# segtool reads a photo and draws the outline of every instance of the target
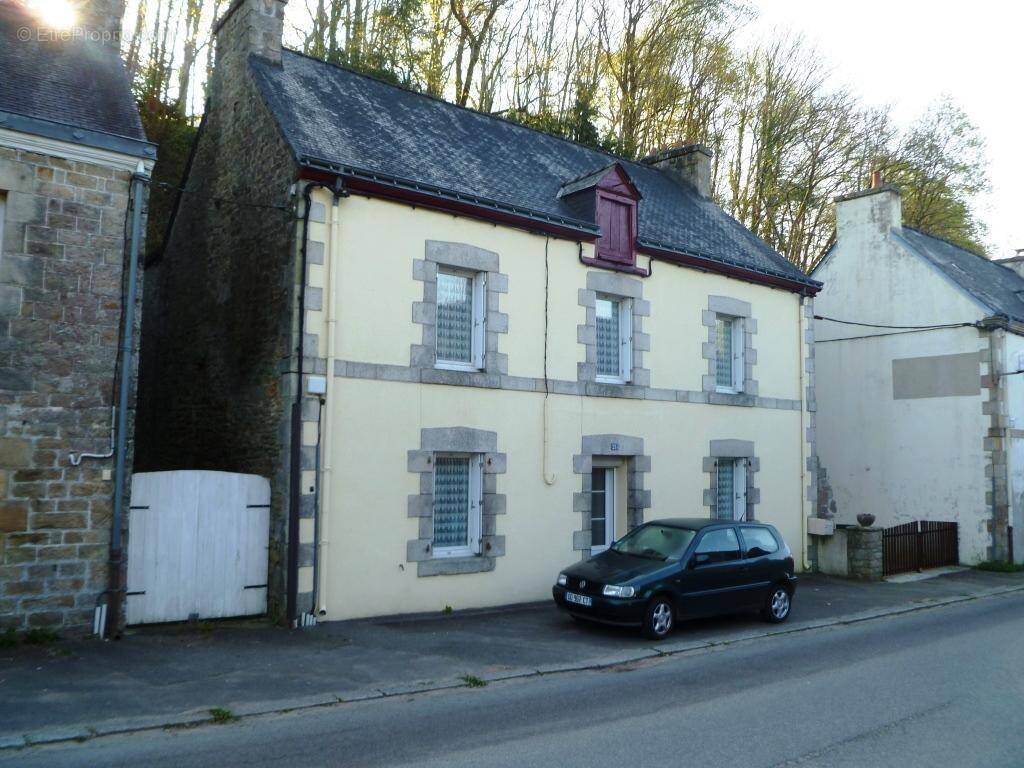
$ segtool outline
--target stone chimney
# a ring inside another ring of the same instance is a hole
[[[244,59],[250,54],[258,55],[274,63],[280,63],[281,59],[284,11],[287,0],[234,0],[214,27],[217,47],[217,65],[232,59]]]
[[[692,185],[702,197],[711,197],[711,161],[713,154],[706,146],[699,144],[677,146],[658,151],[646,157],[642,161]]]
[[[212,106],[227,107],[232,104],[237,104],[248,81],[246,72],[249,55],[256,55],[278,65],[282,59],[283,18],[287,0],[232,0],[228,8],[215,24],[213,30],[216,42],[215,68],[209,85],[209,95]]]
[[[89,32],[98,33],[98,41],[110,44],[119,45],[125,8],[125,0],[86,0],[80,7],[80,26]]]
[[[883,239],[893,230],[899,230],[902,226],[902,203],[900,191],[896,186],[884,183],[880,171],[874,171],[871,178],[872,188],[835,198],[836,208],[836,223],[837,241],[852,236],[866,237],[872,239]]]

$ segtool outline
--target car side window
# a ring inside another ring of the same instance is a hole
[[[737,536],[733,528],[724,528],[705,532],[695,551],[695,555],[705,555],[699,559],[704,563],[718,563],[740,559],[740,548]]]
[[[746,557],[751,558],[758,557],[776,552],[779,548],[778,542],[768,529],[761,527],[751,527],[743,526],[741,531],[746,551]]]

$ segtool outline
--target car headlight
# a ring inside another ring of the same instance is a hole
[[[613,597],[630,598],[635,596],[635,588],[630,586],[607,585],[603,589],[603,595]]]
[[[566,573],[559,573],[557,580],[557,584],[560,586],[567,586],[568,579]]]

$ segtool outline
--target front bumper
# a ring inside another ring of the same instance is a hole
[[[615,598],[593,595],[585,595],[591,598],[592,606],[584,606],[566,601],[565,596],[566,592],[573,591],[558,585],[553,585],[552,590],[553,600],[559,608],[577,617],[609,624],[624,625],[642,625],[645,603],[641,598]]]

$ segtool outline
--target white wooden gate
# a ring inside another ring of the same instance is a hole
[[[259,476],[221,472],[188,470],[134,474],[133,478],[128,537],[126,623],[135,624],[261,614],[266,612],[267,594],[270,482]]]

